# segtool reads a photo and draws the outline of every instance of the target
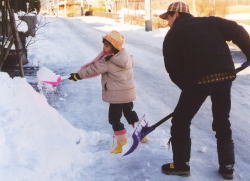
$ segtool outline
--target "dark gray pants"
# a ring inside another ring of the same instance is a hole
[[[186,89],[182,91],[180,96],[179,101],[175,109],[174,114],[172,121],[171,134],[171,138],[173,153],[173,158],[174,162],[181,163],[188,162],[190,159],[191,142],[190,135],[190,125],[192,119],[208,96],[211,96],[212,106],[213,119],[212,128],[216,133],[218,153],[219,162],[221,165],[226,164],[234,164],[234,149],[233,145],[232,136],[231,125],[229,119],[229,115],[231,107],[231,89],[232,81],[226,81],[224,82],[197,86],[190,88]]]

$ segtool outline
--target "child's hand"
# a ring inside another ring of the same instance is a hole
[[[81,79],[78,73],[71,73],[69,78],[67,79],[74,81],[76,81],[81,80]]]

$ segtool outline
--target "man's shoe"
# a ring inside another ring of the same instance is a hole
[[[220,166],[219,169],[219,173],[223,178],[228,180],[232,180],[234,175],[234,170],[233,165],[223,165],[225,166]]]
[[[170,163],[162,165],[162,171],[164,174],[171,175],[185,176],[189,176],[190,174],[190,168],[189,163],[183,163],[185,164],[178,165],[174,163]]]

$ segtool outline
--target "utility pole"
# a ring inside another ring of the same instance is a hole
[[[66,18],[67,16],[67,0],[64,0],[64,14]]]
[[[151,4],[151,0],[145,0],[145,31],[152,31],[152,19]]]
[[[84,9],[83,4],[84,6],[84,0],[81,0],[81,16],[85,15],[84,14]]]

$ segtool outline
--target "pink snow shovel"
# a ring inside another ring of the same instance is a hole
[[[49,84],[55,86],[61,83],[62,81],[63,80],[67,79],[71,76],[67,75],[65,76],[58,76],[58,77],[56,81],[40,81],[43,83]]]

